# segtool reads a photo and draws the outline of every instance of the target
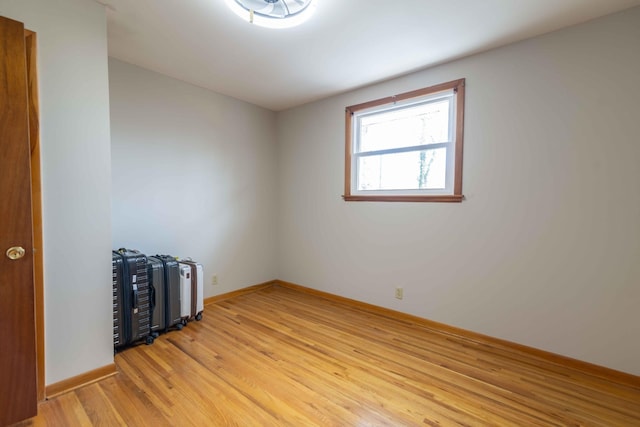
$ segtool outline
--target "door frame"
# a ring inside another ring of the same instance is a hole
[[[42,219],[42,189],[41,170],[40,133],[37,61],[37,36],[35,32],[25,29],[25,49],[28,91],[28,115],[30,143],[31,178],[33,237],[34,287],[35,326],[36,326],[37,396],[38,402],[46,399],[45,390],[45,356],[44,315],[44,276],[43,272],[44,256]]]

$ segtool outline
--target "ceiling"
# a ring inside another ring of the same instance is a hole
[[[288,29],[267,29],[244,22],[231,12],[223,0],[93,0],[105,5],[107,10],[109,55],[114,58],[276,111],[282,110],[465,56],[579,23],[638,5],[640,0],[319,0],[315,15],[303,25]]]

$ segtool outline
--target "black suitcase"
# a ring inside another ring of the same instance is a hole
[[[147,269],[150,293],[151,313],[151,318],[150,329],[153,336],[157,337],[161,331],[166,330],[165,303],[166,292],[165,288],[164,265],[160,259],[150,256],[147,259]]]
[[[175,257],[167,255],[155,255],[154,257],[162,262],[164,269],[164,301],[165,307],[164,311],[165,317],[165,331],[175,326],[178,329],[182,329],[183,325],[181,315],[180,286],[179,264]]]
[[[147,257],[138,251],[125,249],[124,248],[114,252],[115,268],[121,270],[114,272],[114,277],[122,279],[119,284],[113,284],[119,288],[120,294],[116,305],[121,313],[121,326],[122,334],[116,346],[114,336],[114,345],[116,349],[144,339],[147,344],[153,343],[154,339],[150,331],[151,315],[151,305],[147,269]]]
[[[114,348],[124,345],[125,339],[123,314],[122,305],[123,298],[122,291],[123,269],[123,265],[122,257],[116,252],[112,252],[112,280],[113,302],[113,340]]]

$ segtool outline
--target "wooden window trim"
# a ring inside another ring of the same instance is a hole
[[[346,107],[345,115],[345,185],[343,199],[347,201],[411,202],[460,202],[465,198],[462,194],[463,135],[464,125],[465,79],[463,78],[425,88]],[[354,113],[366,109],[422,96],[434,94],[452,89],[456,94],[456,123],[454,141],[455,160],[454,165],[454,171],[453,194],[447,195],[351,195],[352,135],[352,120]]]

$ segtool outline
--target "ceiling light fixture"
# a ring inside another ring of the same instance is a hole
[[[259,26],[271,28],[287,28],[299,25],[309,19],[315,10],[316,0],[226,0],[227,4],[233,12],[244,20]]]

